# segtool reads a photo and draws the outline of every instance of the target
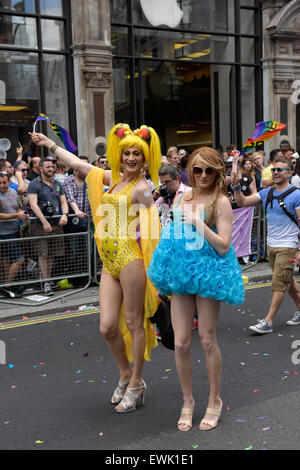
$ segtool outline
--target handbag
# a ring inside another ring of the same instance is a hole
[[[169,298],[165,296],[161,296],[162,301],[159,305],[158,308],[153,317],[150,318],[150,322],[157,325],[161,336],[161,341],[164,347],[171,350],[175,350],[174,339],[174,333],[171,321],[170,302]]]

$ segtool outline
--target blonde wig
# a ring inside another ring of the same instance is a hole
[[[107,156],[112,172],[112,180],[114,184],[121,179],[120,172],[120,168],[122,164],[122,154],[127,148],[138,147],[142,153],[144,157],[148,172],[154,184],[158,186],[158,171],[161,165],[161,150],[159,138],[154,129],[143,125],[141,128],[134,131],[131,130],[128,124],[118,124],[113,127],[108,136],[107,145]]]
[[[211,198],[205,207],[206,217],[206,223],[209,227],[215,224],[215,214],[216,202],[221,195],[227,196],[227,189],[225,168],[223,159],[217,151],[209,147],[201,147],[194,151],[189,158],[187,169],[190,184],[194,190],[196,183],[193,171],[193,167],[198,159],[201,159],[206,166],[215,169],[215,179],[213,183],[213,192]],[[193,190],[191,200],[195,194]]]

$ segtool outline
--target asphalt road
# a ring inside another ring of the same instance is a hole
[[[182,404],[181,395],[174,362],[173,352],[166,349],[161,345],[153,351],[151,363],[145,363],[144,378],[148,386],[145,406],[130,414],[119,416],[113,409],[109,401],[118,380],[117,369],[104,342],[99,333],[99,314],[88,312],[66,317],[57,316],[44,318],[42,323],[34,324],[35,320],[6,323],[0,333],[0,339],[6,345],[6,365],[0,365],[1,386],[0,427],[0,450],[7,450],[144,450],[179,450],[194,451],[202,449],[251,450],[300,449],[299,419],[300,399],[300,366],[292,363],[293,342],[300,339],[300,328],[288,326],[284,323],[293,316],[294,308],[290,299],[286,298],[277,318],[273,335],[256,336],[247,327],[256,322],[257,318],[263,318],[271,295],[270,287],[263,283],[263,287],[253,286],[247,291],[246,300],[243,306],[235,307],[223,305],[218,328],[218,338],[223,357],[222,396],[224,407],[220,424],[214,431],[200,432],[198,426],[207,406],[208,386],[203,353],[199,344],[197,332],[193,333],[192,349],[194,397],[196,401],[195,424],[191,431],[185,433],[177,431],[176,425]]]

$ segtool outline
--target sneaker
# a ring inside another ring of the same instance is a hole
[[[54,293],[49,283],[46,283],[44,286],[44,295],[48,296],[52,296]]]
[[[0,291],[3,296],[7,298],[12,298],[12,299],[16,298],[16,294],[13,292],[12,288],[8,287],[4,287],[6,288],[1,288]]]
[[[300,311],[296,311],[298,312],[295,312],[294,317],[290,320],[285,323],[288,325],[300,325]]]
[[[268,323],[265,319],[261,320],[258,320],[258,322],[256,325],[252,326],[249,327],[249,329],[257,333],[262,334],[272,333],[273,331],[272,324]]]
[[[157,340],[161,341],[161,336],[159,331],[157,327],[156,330],[156,336]]]
[[[73,285],[67,280],[69,279],[63,279],[59,281],[58,281],[55,286],[56,287],[61,287],[59,288],[66,289],[73,288]]]
[[[198,319],[195,318],[193,324],[192,328],[193,330],[197,330],[198,328]]]

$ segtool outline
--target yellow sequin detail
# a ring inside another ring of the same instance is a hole
[[[137,259],[143,259],[140,247],[136,238],[136,229],[139,222],[139,211],[134,213],[132,199],[132,192],[140,176],[115,194],[111,192],[113,188],[103,194],[102,200],[103,214],[103,239],[100,253],[104,269],[115,278],[118,279],[121,271],[127,264]]]

